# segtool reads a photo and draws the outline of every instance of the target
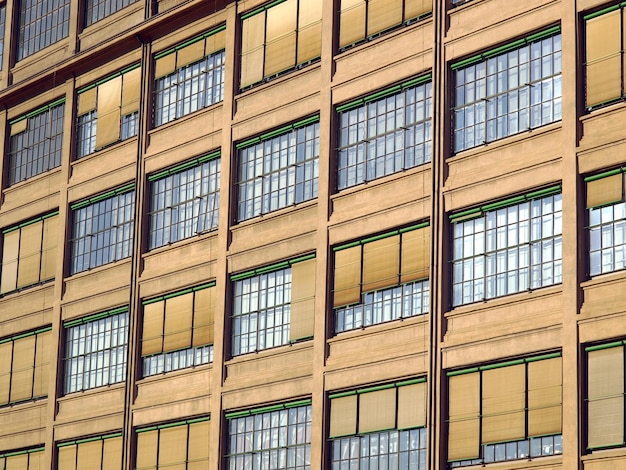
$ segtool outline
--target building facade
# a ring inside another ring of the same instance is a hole
[[[3,143],[0,234],[0,468],[25,470],[360,469],[626,469],[624,348],[626,344],[626,204],[623,179],[626,172],[625,4],[606,0],[455,1],[409,0],[8,0],[0,5],[0,138]]]

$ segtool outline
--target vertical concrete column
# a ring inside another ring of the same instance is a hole
[[[214,328],[214,362],[210,374],[211,411],[209,468],[214,469],[226,468],[224,456],[226,452],[221,443],[226,443],[227,428],[222,409],[222,393],[225,376],[225,359],[229,356],[224,348],[231,343],[225,337],[226,319],[229,315],[228,288],[228,252],[230,240],[231,208],[233,172],[236,168],[232,144],[232,124],[235,111],[235,103],[234,96],[238,81],[236,73],[238,69],[237,64],[239,53],[237,46],[241,27],[238,23],[236,1],[226,7],[226,47],[221,144],[221,162],[220,201],[217,246],[215,323]]]
[[[577,98],[580,87],[578,65],[579,37],[576,0],[562,2],[562,75],[563,79],[562,118],[562,184],[563,206],[563,299],[562,344],[563,387],[562,404],[563,450],[563,468],[572,469],[581,468],[580,457],[580,428],[581,404],[579,358],[579,346],[577,320],[581,299],[580,283],[584,276],[587,256],[582,236],[585,217],[581,186],[579,182],[576,148],[578,139],[577,132],[580,104]]]

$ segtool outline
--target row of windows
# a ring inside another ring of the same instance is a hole
[[[447,372],[447,414],[448,432],[447,459],[451,468],[511,460],[529,459],[562,453],[562,362],[560,352]],[[427,389],[425,380],[419,378],[328,394],[330,415],[328,431],[332,468],[426,468]],[[272,467],[301,469],[310,467],[310,445],[312,436],[310,399],[251,410],[226,413],[228,435],[227,458],[231,469]],[[585,347],[588,380],[585,395],[588,425],[585,440],[588,451],[624,445],[624,340]],[[209,429],[208,418],[200,418],[137,430],[137,468],[157,468],[177,463],[187,465],[208,459],[206,451]],[[113,468],[101,462],[119,457],[120,434],[110,434],[100,439],[94,438],[59,444],[59,468],[78,468],[76,458],[91,462],[90,468]],[[40,448],[0,455],[0,459],[10,459],[20,455],[28,461]],[[102,318],[81,323],[93,329],[103,326]],[[1,343],[15,347],[20,338]],[[26,337],[38,339],[42,332]],[[107,316],[113,322],[119,314]]]

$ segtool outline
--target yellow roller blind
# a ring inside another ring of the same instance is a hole
[[[180,68],[186,65],[196,62],[205,57],[205,40],[199,40],[182,48],[177,51],[178,57],[177,55],[176,68]]]
[[[528,363],[528,437],[561,433],[562,376],[561,366],[561,357],[554,358]]]
[[[361,278],[361,246],[359,245],[335,252],[334,287],[334,308],[349,304],[360,302],[361,296],[360,284]]]
[[[204,470],[208,468],[209,448],[209,443],[210,421],[204,421],[197,423],[193,423],[189,425],[188,454],[188,461],[187,470]]]
[[[588,352],[588,447],[594,447],[610,446],[624,443],[624,360],[623,347],[618,347]]]
[[[103,440],[103,447],[104,445],[103,453],[102,470],[121,470],[122,466],[122,438],[120,437],[111,438]]]
[[[97,91],[97,87],[94,87],[78,95],[78,107],[77,112],[78,116],[82,115],[88,112],[96,109]]]
[[[76,470],[76,448],[75,444],[70,446],[65,446],[58,449],[58,470]]]
[[[265,64],[265,70],[264,75],[269,76],[294,66],[296,57],[296,33],[297,11],[297,0],[288,0],[267,10],[266,37]]]
[[[449,377],[449,421],[448,444],[448,461],[467,459],[478,458],[480,445],[479,439],[480,425],[479,415],[480,411],[480,376],[479,372]]]
[[[13,341],[0,344],[0,404],[5,404],[9,402],[9,397],[11,377],[12,354],[13,346]]]
[[[300,64],[320,56],[321,52],[322,14],[322,0],[306,0],[300,2],[299,6],[298,25],[298,52],[297,63]]]
[[[40,333],[36,337],[35,365],[33,395],[35,397],[44,396],[48,394],[48,386],[50,365],[51,349],[51,331]]]
[[[35,347],[36,337],[33,335],[28,337],[19,339],[14,341],[14,345],[11,386],[11,395],[10,400],[13,402],[31,398],[33,389],[33,376],[35,353]]]
[[[159,468],[166,468],[169,470],[185,470],[185,466],[187,445],[187,426],[178,426],[170,428],[161,429],[159,435],[159,459],[158,457]]]
[[[516,365],[483,371],[482,408],[482,444],[511,441],[525,438],[525,396],[526,392],[525,375],[525,364]]]
[[[192,316],[193,308],[193,294],[189,293],[165,300],[165,326],[163,351],[165,352],[177,350],[191,347],[191,341]]]
[[[20,454],[22,455],[11,456],[6,458],[6,470],[29,470],[28,459],[28,454]]]
[[[365,38],[365,17],[366,9],[365,0],[341,0],[340,25],[340,47],[344,47]]]
[[[410,231],[402,234],[401,261],[401,277],[400,282],[404,283],[421,279],[429,278],[430,240],[430,227],[424,227],[419,229]]]
[[[121,114],[124,116],[131,114],[139,110],[141,75],[141,68],[137,68],[128,72],[123,75],[122,90],[122,107]]]
[[[77,466],[78,470],[89,469],[97,469],[101,468],[102,456],[102,440],[99,439],[91,442],[85,442],[78,444],[77,455]]]
[[[195,292],[194,307],[193,330],[193,347],[214,343],[215,300],[215,287],[210,287],[205,289]]]
[[[357,420],[357,394],[341,397],[331,399],[330,408],[330,425],[329,438],[356,434]]]
[[[219,32],[210,36],[206,40],[206,55],[225,49],[225,46],[226,30]]]
[[[5,293],[15,290],[17,286],[18,256],[20,240],[20,229],[4,234],[3,241],[3,251],[0,293]]]
[[[315,283],[316,259],[310,259],[292,265],[292,280],[290,322],[290,340],[294,340],[313,336],[314,328]]]
[[[120,140],[121,102],[122,78],[121,75],[98,86],[98,98],[97,102],[98,114],[96,134],[96,148],[100,148]]]
[[[157,464],[158,430],[153,430],[140,433],[137,434],[137,451],[136,462],[137,470],[155,470]]]
[[[242,45],[241,74],[240,85],[242,88],[260,81],[263,79],[264,63],[265,22],[265,13],[260,13],[251,17],[244,19],[242,23]]]
[[[621,59],[621,39],[620,10],[616,10],[586,21],[586,48],[587,70],[587,106],[598,104],[619,97],[621,93],[621,72],[622,68]]]
[[[368,292],[374,290],[397,285],[399,272],[400,240],[400,235],[393,236],[363,244],[363,283],[362,292]]]
[[[29,463],[28,470],[44,470],[44,452],[34,452],[29,454]]]
[[[403,15],[403,0],[369,0],[368,4],[367,25],[367,34],[370,35],[380,32],[402,23]]]
[[[10,129],[10,135],[13,136],[18,134],[27,130],[28,124],[28,119],[23,119],[13,124],[11,124]]]
[[[409,20],[423,15],[432,11],[432,0],[405,0],[405,12],[404,19]]]
[[[398,387],[397,423],[398,429],[406,429],[416,427],[421,427],[426,425],[426,382],[419,383],[405,386]]]
[[[41,261],[41,270],[40,279],[43,280],[54,279],[56,272],[57,238],[58,231],[59,215],[54,216],[43,220],[43,239]]]
[[[174,52],[155,60],[155,79],[161,78],[168,75],[172,73],[176,70],[176,53]]]
[[[621,172],[614,175],[592,181],[587,182],[587,208],[591,208],[607,204],[619,202],[623,200],[623,184],[624,176]]]
[[[365,393],[359,395],[359,423],[358,425],[359,433],[365,433],[369,432],[395,428],[396,412],[396,387]]]
[[[143,323],[142,346],[142,355],[144,356],[163,352],[163,337],[164,311],[165,301],[160,301],[143,306]]]
[[[42,243],[42,235],[43,221],[37,222],[21,228],[19,259],[19,264],[17,286],[18,288],[34,284],[39,281]]]

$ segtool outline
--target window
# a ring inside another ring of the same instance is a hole
[[[424,223],[383,234],[345,245],[334,247],[334,293],[335,333],[427,313],[429,305],[429,278],[430,230],[428,223]]]
[[[44,447],[38,447],[29,449],[8,451],[0,455],[0,468],[27,470],[39,470],[44,467]]]
[[[319,116],[274,131],[237,145],[239,163],[237,183],[238,203],[237,220],[242,221],[317,197],[319,170],[318,166],[319,154]]]
[[[626,41],[624,34],[623,18],[625,14],[624,5],[616,4],[600,11],[584,16],[585,25],[586,45],[585,51],[586,57],[585,69],[586,79],[586,92],[585,103],[588,110],[620,99],[626,94],[624,87],[624,45]]]
[[[70,393],[126,381],[127,346],[128,338],[128,307],[123,307],[109,311],[64,323],[66,341],[64,362],[65,366],[65,376],[64,393]]]
[[[310,448],[312,429],[312,411],[310,399],[296,402],[265,407],[260,409],[225,414],[228,422],[229,443],[228,468],[232,470],[248,469],[253,470],[260,470],[272,468],[278,468],[288,470],[311,470]]]
[[[28,221],[3,231],[2,268],[0,283],[0,295],[55,278],[58,223],[58,211],[50,214]]]
[[[431,76],[428,75],[342,106],[337,107],[340,123],[338,157],[338,189],[343,189],[429,162],[432,154]]]
[[[69,33],[70,0],[21,0],[19,12],[19,32],[17,52],[17,61],[21,60],[67,37]]]
[[[140,65],[136,65],[114,75],[106,78],[78,91],[77,130],[78,143],[77,148],[77,158],[83,157],[112,144],[136,136],[138,131],[138,122],[141,73]]]
[[[587,354],[587,391],[586,395],[587,421],[587,447],[589,451],[605,448],[621,446],[625,445],[624,426],[624,399],[625,395],[624,382],[624,340],[610,343],[590,346],[585,349]]]
[[[155,55],[154,117],[154,125],[159,126],[201,109],[208,107],[223,100],[224,91],[225,35],[225,25],[173,48]]]
[[[616,169],[603,173],[585,178],[587,193],[587,208],[589,212],[589,271],[591,276],[623,269],[626,265],[626,205],[623,192],[624,170]]]
[[[358,470],[378,469],[423,470],[427,469],[426,452],[427,441],[426,422],[426,379],[416,379],[330,395],[330,437],[332,469],[337,470],[347,468]]]
[[[137,430],[136,470],[165,470],[171,468],[178,470],[188,470],[208,468],[208,461],[209,457],[208,446],[210,431],[210,422],[208,416],[174,423],[169,423]]]
[[[232,276],[234,297],[233,307],[232,328],[233,341],[232,348],[233,356],[244,354],[283,345],[296,340],[313,337],[313,331],[315,288],[315,273],[316,265],[314,254],[296,259],[261,268],[256,270]]]
[[[456,306],[561,283],[562,275],[562,202],[559,185],[452,215],[450,219],[452,223],[454,251],[453,256],[453,305]]]
[[[87,0],[86,5],[86,14],[85,23],[87,27],[101,20],[126,7],[134,3],[137,0]]]
[[[12,403],[27,401],[47,396],[49,379],[51,348],[51,326],[0,340],[0,406]]]
[[[122,447],[123,445],[121,433],[113,433],[108,435],[92,437],[69,442],[58,443],[58,457],[57,470],[80,470],[84,469],[97,470],[122,470]]]
[[[9,186],[60,166],[61,162],[63,134],[64,100],[62,99],[10,121]]]
[[[307,65],[320,57],[321,47],[321,30],[322,0],[279,0],[241,16],[242,24],[242,46],[240,88],[245,89],[265,80],[270,79],[297,68]]]
[[[148,376],[212,362],[213,356],[215,305],[215,282],[190,289],[143,301],[143,333],[142,342],[143,376]]]
[[[453,146],[455,153],[557,121],[561,120],[561,43],[560,26],[545,31],[483,53],[452,65],[455,89],[453,114],[454,128]]]
[[[340,34],[339,45],[341,50],[345,49],[366,40],[377,36],[403,24],[408,24],[430,14],[432,10],[432,0],[341,0],[340,7]]]
[[[562,367],[560,353],[555,353],[497,364],[487,365],[459,371],[448,372],[449,400],[448,461],[451,467],[457,467],[520,459],[531,459],[537,457],[562,453],[561,419],[562,409]]]
[[[149,213],[150,225],[150,235],[149,248],[152,249],[217,228],[219,215],[219,196],[221,159],[218,151],[148,177],[150,184],[151,209]]]
[[[130,256],[132,251],[135,198],[134,184],[132,184],[76,204],[71,206],[73,213],[73,229],[71,243],[71,274],[75,274],[92,268],[123,259]]]

